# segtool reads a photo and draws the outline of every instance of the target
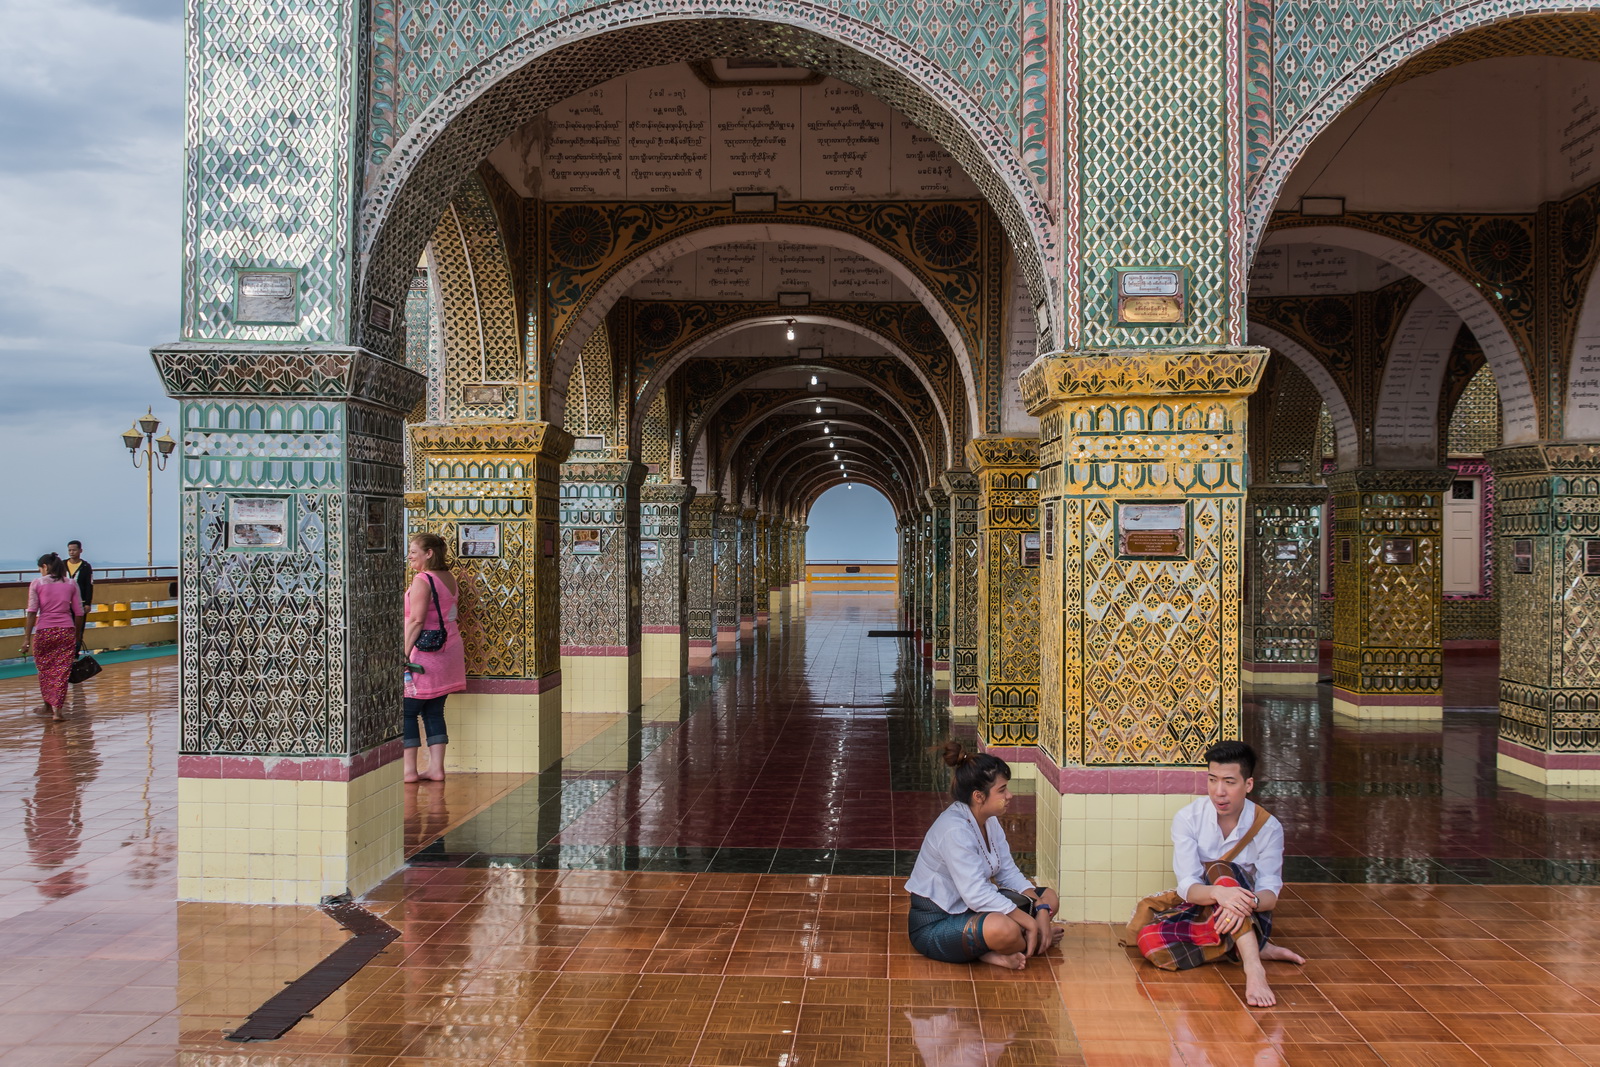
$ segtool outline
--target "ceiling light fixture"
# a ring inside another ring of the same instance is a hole
[[[815,409],[815,413],[820,414],[822,413],[822,408],[820,404],[818,404]]]
[[[796,335],[794,327],[794,320],[787,320],[786,340],[793,342],[796,338]]]
[[[813,374],[810,378],[810,385],[815,386],[819,384],[819,380],[817,375]]]

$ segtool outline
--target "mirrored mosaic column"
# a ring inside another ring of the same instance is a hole
[[[757,581],[756,521],[757,513],[753,508],[738,509],[736,517],[737,527],[737,570],[740,637],[742,641],[750,641],[754,639],[757,622],[755,590]]]
[[[718,494],[697,495],[687,504],[688,524],[684,549],[687,586],[688,665],[691,674],[707,674],[716,655],[719,627],[719,608],[716,594],[717,574],[717,526],[721,505]]]
[[[1023,397],[1040,422],[1041,683],[1038,712],[1037,787],[1040,877],[1064,885],[1064,917],[1090,921],[1125,920],[1138,897],[1171,886],[1170,818],[1204,788],[1203,752],[1215,741],[1240,736],[1240,646],[1247,405],[1268,355],[1263,348],[1200,348],[1051,355],[1036,361],[1022,376]]]
[[[423,393],[421,376],[359,348],[175,344],[152,353],[168,393],[180,401],[181,542],[179,594],[180,744],[178,760],[178,892],[181,899],[302,904],[371,888],[403,862],[400,747],[401,633],[406,550],[402,491],[403,417]]]
[[[968,462],[979,484],[979,558],[978,599],[980,615],[978,650],[980,739],[992,748],[1037,745],[1040,654],[1038,505],[1039,441],[1032,438],[978,438],[967,443]]]
[[[787,619],[788,609],[788,592],[785,574],[785,561],[786,547],[781,518],[764,514],[760,518],[766,561],[757,591],[758,599],[764,597],[767,605],[769,633],[774,636],[781,634]]]
[[[1499,769],[1552,786],[1600,786],[1600,604],[1600,446],[1592,442],[1559,442],[1503,448],[1489,453],[1496,483],[1496,580],[1501,597]]]
[[[752,514],[749,525],[753,538],[752,596],[754,607],[755,623],[758,628],[766,628],[770,622],[770,590],[768,570],[770,564],[768,519],[757,511]]]
[[[806,537],[809,527],[804,521],[795,520],[791,523],[790,534],[791,543],[790,554],[790,579],[792,612],[803,613],[807,601],[808,593],[806,562]]]
[[[1246,685],[1315,685],[1318,675],[1323,512],[1328,502],[1327,490],[1319,486],[1288,486],[1264,485],[1249,488],[1246,529],[1246,623],[1244,631],[1242,679]]]
[[[953,716],[975,716],[978,702],[978,646],[981,621],[979,583],[979,495],[977,478],[968,471],[949,471],[942,476],[941,483],[947,496],[950,534],[950,564],[948,578],[950,624],[950,706]]]
[[[467,659],[468,690],[447,700],[449,771],[534,773],[547,767],[561,755],[562,676],[560,654],[561,605],[558,557],[559,473],[573,439],[562,430],[542,422],[507,423],[425,423],[411,426],[412,449],[422,462],[423,504],[413,526],[442,536],[450,550],[460,587],[460,619]]]
[[[899,542],[899,581],[897,593],[902,627],[912,632],[914,640],[920,643],[921,635],[917,625],[916,597],[918,572],[917,567],[918,556],[916,536],[917,524],[915,516],[908,515],[902,518],[896,529]]]
[[[648,482],[641,489],[639,550],[642,594],[641,624],[642,678],[679,678],[689,672],[689,629],[688,566],[685,544],[689,531],[689,510],[696,491],[690,485]]]
[[[1442,717],[1443,499],[1454,478],[1448,469],[1397,470],[1357,469],[1332,473],[1334,574],[1333,693],[1335,712],[1361,718],[1410,720]]]
[[[740,635],[738,564],[738,526],[741,509],[735,504],[723,502],[715,515],[716,571],[714,590],[718,617],[717,636],[718,648],[724,652],[737,649]]]
[[[930,564],[929,616],[931,625],[933,681],[936,691],[948,691],[950,680],[951,638],[950,631],[950,576],[951,542],[949,502],[943,489],[928,489],[925,494],[929,506],[931,541],[928,555]]]
[[[564,712],[629,713],[641,707],[641,604],[639,551],[640,491],[646,468],[629,460],[581,458],[569,461],[561,467],[561,652]]]

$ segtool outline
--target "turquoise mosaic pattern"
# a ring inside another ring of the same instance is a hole
[[[1049,0],[1022,0],[1022,64],[1019,127],[1019,150],[1040,189],[1048,194],[1050,178],[1048,152],[1051,121],[1050,108],[1051,25]]]
[[[1075,70],[1063,73],[1069,135],[1063,162],[1068,169],[1064,209],[1077,226],[1063,226],[1069,347],[1084,348],[1241,343],[1245,281],[1238,194],[1241,187],[1240,110],[1227,102],[1238,100],[1242,30],[1235,0],[1147,0],[1134,6],[1091,0],[1065,0],[1061,13],[1065,25],[1064,54],[1077,57]],[[1181,266],[1189,270],[1189,319],[1186,326],[1115,327],[1115,266]]]
[[[377,166],[387,158],[402,132],[419,119],[430,105],[469,70],[517,39],[557,21],[616,6],[572,0],[538,5],[442,3],[437,0],[382,0],[374,6],[372,98],[369,122],[368,162]],[[775,22],[788,23],[849,25],[888,38],[944,67],[979,108],[1015,129],[1019,83],[1020,30],[1014,2],[970,3],[963,0],[855,0],[844,15],[845,4],[817,5],[789,2],[761,12],[761,5],[741,3],[728,13],[745,17],[761,14]],[[617,20],[635,24],[642,17],[708,13],[703,6],[660,0],[644,12],[631,5]],[[649,65],[651,57],[641,55],[639,66]]]
[[[210,340],[339,342],[348,338],[354,167],[350,166],[358,117],[354,103],[364,15],[361,5],[339,0],[207,0],[187,22],[187,64],[185,268],[181,331],[185,340]],[[233,322],[236,268],[283,268],[300,270],[299,321],[297,325],[247,326]]]

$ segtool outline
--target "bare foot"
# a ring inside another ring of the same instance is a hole
[[[1022,952],[1003,954],[992,951],[982,955],[980,959],[984,962],[1007,969],[1020,971],[1026,967],[1026,955]]]
[[[1270,960],[1292,963],[1298,965],[1303,965],[1306,961],[1305,957],[1284,947],[1269,943],[1259,950],[1260,958],[1265,961]]]
[[[52,708],[48,705],[42,705],[39,707],[32,710],[34,714],[42,716],[50,716],[52,713]]]
[[[1246,1002],[1250,1007],[1273,1007],[1277,1000],[1267,980],[1264,968],[1258,966],[1246,969]]]
[[[404,783],[409,784],[417,783],[421,778],[415,773],[406,773],[403,777]]]
[[[442,772],[437,774],[424,774],[419,776],[420,780],[435,782],[444,782],[445,776]]]

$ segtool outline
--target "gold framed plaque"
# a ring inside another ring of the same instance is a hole
[[[1187,268],[1168,266],[1115,268],[1116,290],[1116,326],[1183,325],[1187,320]]]
[[[1168,502],[1156,503],[1119,501],[1116,506],[1116,540],[1118,555],[1123,558],[1146,559],[1187,559],[1189,526],[1187,502]]]

